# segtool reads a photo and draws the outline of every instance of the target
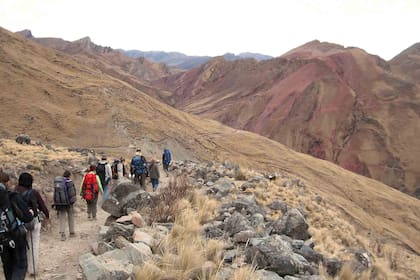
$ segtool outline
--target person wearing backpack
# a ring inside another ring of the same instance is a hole
[[[26,233],[26,230],[23,224],[25,222],[29,222],[34,218],[32,213],[20,194],[9,190],[9,182],[10,178],[8,174],[0,171],[0,249],[1,259],[3,266],[4,279],[9,280],[24,280],[28,267]]]
[[[86,199],[87,207],[88,220],[92,219],[96,220],[97,208],[97,204],[99,192],[103,193],[101,181],[99,177],[96,173],[96,165],[90,165],[88,173],[84,175],[84,176],[80,190],[80,194],[85,201]]]
[[[59,219],[61,240],[64,241],[66,240],[65,228],[66,218],[66,214],[69,228],[69,237],[75,237],[74,224],[74,211],[73,206],[77,199],[76,191],[75,186],[73,182],[70,178],[71,174],[67,169],[63,174],[63,176],[57,176],[54,180],[54,203],[53,207],[57,210]]]
[[[151,163],[149,167],[149,173],[152,185],[153,191],[154,192],[157,190],[159,182],[160,174],[158,166],[156,160],[153,158],[152,157]]]
[[[28,270],[31,275],[36,275],[37,270],[37,266],[39,254],[39,248],[40,238],[41,224],[39,218],[39,211],[43,212],[49,222],[49,211],[41,195],[37,190],[32,188],[33,180],[33,176],[27,172],[23,172],[19,177],[18,184],[15,188],[17,192],[22,194],[24,200],[27,204],[34,214],[34,218],[31,223],[24,223],[27,230],[27,240],[29,247],[29,249],[27,253],[28,257]]]
[[[96,175],[98,175],[101,181],[101,185],[103,188],[103,201],[105,201],[108,191],[108,186],[112,178],[112,170],[111,166],[108,162],[106,156],[102,156],[101,161],[97,164],[96,169]]]
[[[171,162],[171,154],[168,148],[165,148],[163,153],[162,156],[162,160],[163,168],[165,172],[167,177],[169,176],[169,166]]]
[[[141,153],[142,152],[139,148],[136,152],[135,156],[132,158],[131,163],[131,170],[133,175],[134,173],[134,183],[140,183],[141,188],[145,189],[145,182],[148,171],[147,168],[147,162],[145,158]]]

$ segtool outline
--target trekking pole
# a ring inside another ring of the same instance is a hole
[[[32,258],[33,270],[33,274],[34,280],[36,280],[35,262],[34,257],[34,248],[33,244],[32,229],[30,232],[31,244]]]

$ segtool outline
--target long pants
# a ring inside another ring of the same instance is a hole
[[[27,232],[27,236],[26,237],[29,248],[27,251],[28,267],[28,273],[33,274],[37,273],[38,269],[37,262],[38,264],[39,254],[40,232],[41,228],[41,224],[39,221],[38,217],[34,217],[35,223],[35,225],[33,230]],[[34,267],[34,263],[35,265],[35,270]]]
[[[135,174],[134,180],[134,184],[140,183],[141,188],[144,189],[145,189],[146,185],[146,174],[144,173],[140,174]]]
[[[163,163],[163,169],[167,176],[168,176],[169,172],[169,164],[167,164]]]
[[[159,179],[157,178],[151,178],[152,188],[153,186],[153,191],[156,191],[157,187],[158,189]]]
[[[69,233],[72,234],[75,232],[74,229],[74,212],[73,205],[71,205],[67,207],[59,210],[58,212],[60,227],[60,233],[65,233],[66,229],[66,214],[67,216],[67,220],[69,229]]]
[[[3,264],[3,269],[4,275],[6,280],[21,280],[25,279],[26,271],[27,273],[28,263],[27,254],[26,237],[22,236],[14,241],[16,245],[14,248],[7,247],[5,246],[1,255],[1,259]]]
[[[90,201],[87,201],[87,213],[89,218],[91,217],[96,218],[97,208],[98,195],[96,194],[94,199]]]

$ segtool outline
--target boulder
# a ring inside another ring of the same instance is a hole
[[[280,234],[284,234],[294,239],[306,240],[310,238],[311,236],[308,231],[308,225],[304,217],[298,209],[292,208],[283,216],[280,219],[273,223],[273,228],[272,233]]]
[[[21,134],[16,137],[16,142],[20,144],[28,144],[28,146],[31,142],[31,140],[30,136],[29,136],[25,134]]]
[[[260,243],[250,242],[251,246],[247,247],[245,255],[247,263],[255,263],[258,268],[263,268],[275,272],[281,276],[307,273],[311,274],[313,273],[313,269],[308,261],[303,257],[293,252],[291,245],[278,236],[276,235],[269,236],[271,237],[260,239]],[[251,244],[256,244],[255,246]]]
[[[241,214],[237,212],[234,212],[232,216],[228,218],[226,222],[224,224],[224,231],[228,233],[231,237],[237,233],[242,232],[240,231],[252,230],[252,228],[250,225],[249,221]]]
[[[140,209],[151,206],[153,202],[152,196],[147,192],[140,189],[138,185],[136,185],[129,183],[121,183],[111,189],[111,190],[103,204],[102,208],[111,215],[116,217],[120,217],[128,214],[128,209]]]

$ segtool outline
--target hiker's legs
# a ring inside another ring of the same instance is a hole
[[[87,210],[88,218],[91,218],[92,216],[92,206],[93,208],[92,203],[91,201],[87,201]]]
[[[16,248],[5,247],[2,256],[1,254],[1,259],[3,264],[3,268],[4,274],[6,280],[21,280],[25,279],[28,264],[27,261],[26,236],[22,236],[15,240]]]
[[[152,178],[151,180],[153,189],[153,191],[156,191],[157,187],[158,189],[159,180],[157,178],[155,179]]]
[[[26,240],[25,236],[21,236],[23,237],[17,238],[20,240],[16,242],[16,248],[12,251],[14,251],[14,258],[15,262],[13,265],[13,275],[11,279],[25,279],[26,274],[28,267],[27,251]]]
[[[35,225],[34,230],[30,231],[27,232],[27,240],[29,248],[27,252],[28,267],[28,271],[30,274],[34,274],[38,271],[37,262],[38,262],[39,248],[40,236],[41,224],[36,216],[35,221]],[[35,270],[33,265],[35,262]],[[32,235],[32,240],[31,237],[31,233]]]
[[[70,205],[67,210],[68,222],[69,227],[69,231],[70,235],[74,234],[75,233],[74,226],[74,210],[73,205]]]
[[[65,233],[65,226],[66,220],[65,222],[66,216],[65,218],[67,211],[67,209],[61,209],[58,211],[59,221],[59,233]]]
[[[165,172],[167,177],[169,176],[169,169],[168,171],[169,165],[164,163],[163,163],[163,167],[164,171]]]
[[[146,188],[146,173],[145,175],[144,173],[140,175],[140,182],[141,188],[145,190]]]
[[[96,194],[95,198],[91,201],[89,201],[88,205],[90,205],[90,207],[92,216],[95,220],[97,212],[97,207],[98,195]]]
[[[140,176],[142,175],[138,174],[134,174],[134,184],[139,184],[140,182]]]

